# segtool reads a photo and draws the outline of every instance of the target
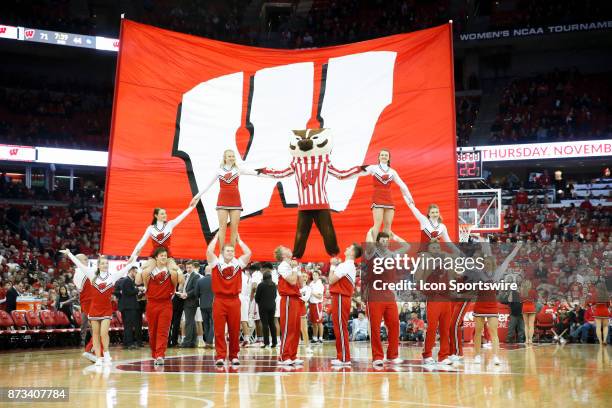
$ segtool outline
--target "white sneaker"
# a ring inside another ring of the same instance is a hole
[[[83,352],[82,357],[83,357],[88,360],[95,363],[97,361],[97,357],[93,354],[88,352]]]
[[[392,360],[390,360],[390,363],[393,364],[401,364],[405,361],[404,360],[398,357],[399,358],[396,358]]]
[[[430,357],[423,359],[423,364],[426,365],[433,365],[435,364],[435,360],[431,357]]]
[[[278,365],[285,366],[290,366],[294,364],[294,362],[292,360],[288,359],[288,360],[280,361],[276,364]]]
[[[218,359],[215,361],[215,365],[218,366],[223,366],[225,363],[226,362],[222,359]]]
[[[346,362],[340,361],[342,360],[334,359],[331,362],[332,365],[335,366],[342,366],[346,365]],[[350,365],[350,362],[347,363]]]
[[[480,355],[476,355],[473,360],[474,363],[477,364],[481,364],[482,362],[481,356]]]
[[[104,361],[103,358],[97,358],[95,362],[95,366],[102,366],[104,365]]]
[[[383,360],[375,360],[374,362],[373,360],[373,365],[376,366],[382,367],[384,364]]]
[[[309,345],[308,348],[307,346],[305,350],[306,352],[306,353],[310,354],[314,353],[314,351]]]
[[[105,357],[104,355],[104,363],[107,364],[112,364],[112,359],[110,355],[106,355]]]
[[[493,364],[496,365],[501,365],[501,363],[500,359],[496,356],[494,356],[493,359]]]
[[[234,365],[240,365],[240,362],[238,358],[234,358],[233,360],[232,358],[231,364]]]
[[[154,364],[155,365],[164,365],[165,363],[163,358],[161,357],[159,357],[155,359]]]
[[[439,364],[444,365],[452,365],[453,363],[452,359],[446,358],[445,359],[439,362]]]
[[[296,365],[303,365],[304,363],[304,361],[300,359],[295,359],[294,361],[293,359],[293,364]]]
[[[486,349],[491,349],[492,347],[492,343],[486,343],[481,346]]]

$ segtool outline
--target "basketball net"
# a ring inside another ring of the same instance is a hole
[[[473,224],[460,223],[459,226],[459,241],[462,242],[468,242],[471,234],[471,232],[475,225]]]

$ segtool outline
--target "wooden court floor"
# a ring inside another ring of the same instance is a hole
[[[352,343],[353,367],[337,371],[328,364],[335,354],[333,342],[315,346],[311,357],[306,357],[303,368],[286,370],[276,367],[274,351],[249,348],[241,351],[242,364],[238,369],[214,368],[211,351],[203,349],[170,349],[164,367],[153,367],[147,348],[131,351],[112,348],[113,366],[95,367],[81,357],[81,349],[67,349],[0,352],[0,386],[69,387],[69,404],[49,403],[8,404],[0,401],[0,406],[56,407],[61,406],[84,407],[241,407],[291,408],[304,407],[503,407],[612,407],[612,347],[593,345],[536,345],[532,347],[505,347],[501,352],[502,366],[492,366],[486,350],[484,363],[480,365],[471,364],[472,350],[469,346],[465,349],[466,363],[461,366],[444,370],[424,368],[420,363],[420,347],[402,344],[401,357],[407,359],[406,364],[377,371],[371,366],[369,343]]]

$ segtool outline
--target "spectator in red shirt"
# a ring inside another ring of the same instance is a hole
[[[580,343],[588,343],[588,336],[590,332],[595,330],[595,320],[593,314],[592,308],[592,304],[588,303],[585,309],[584,316],[584,323],[571,333],[570,336],[572,339],[577,340],[580,336]]]
[[[425,324],[423,320],[418,317],[417,313],[413,312],[409,327],[409,337],[416,341],[424,341],[424,334]]]

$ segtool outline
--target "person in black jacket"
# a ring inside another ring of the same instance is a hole
[[[204,271],[205,275],[196,282],[195,295],[199,300],[199,305],[202,317],[203,329],[203,337],[206,348],[213,348],[214,344],[214,328],[212,316],[212,306],[214,298],[214,295],[212,291],[212,279],[210,266],[206,266]]]
[[[168,347],[174,347],[178,345],[179,336],[180,334],[181,318],[183,313],[184,307],[184,299],[182,298],[183,288],[183,284],[177,284],[175,293],[172,298],[172,305],[173,309],[172,314],[172,320],[169,334],[168,339]],[[184,269],[181,264],[181,270],[185,270]]]
[[[6,312],[10,314],[14,310],[16,310],[16,301],[17,297],[21,295],[24,290],[23,283],[20,281],[13,285],[8,290],[6,294]]]
[[[272,281],[272,277],[270,271],[272,269],[271,264],[268,268],[265,264],[262,265],[263,275],[263,280],[257,287],[255,296],[255,300],[258,306],[259,314],[261,320],[264,342],[263,348],[270,347],[269,334],[271,334],[272,340],[272,347],[276,347],[276,330],[274,318],[276,307],[276,303],[277,289],[276,284]]]
[[[186,269],[184,276],[184,287],[181,296],[183,300],[183,308],[185,316],[185,335],[183,341],[179,347],[186,348],[195,348],[198,343],[195,317],[197,309],[199,305],[199,300],[195,293],[195,289],[198,281],[201,277],[198,272],[200,267],[198,262],[189,261],[185,263]]]
[[[138,302],[138,297],[139,291],[135,284],[135,278],[137,271],[137,267],[133,267],[128,271],[128,275],[120,280],[116,285],[115,294],[119,300],[118,303],[118,310],[122,313],[124,330],[123,338],[124,348],[129,349],[135,349],[142,341],[142,336],[141,331],[142,327],[141,320],[138,315],[140,312],[140,306]]]

